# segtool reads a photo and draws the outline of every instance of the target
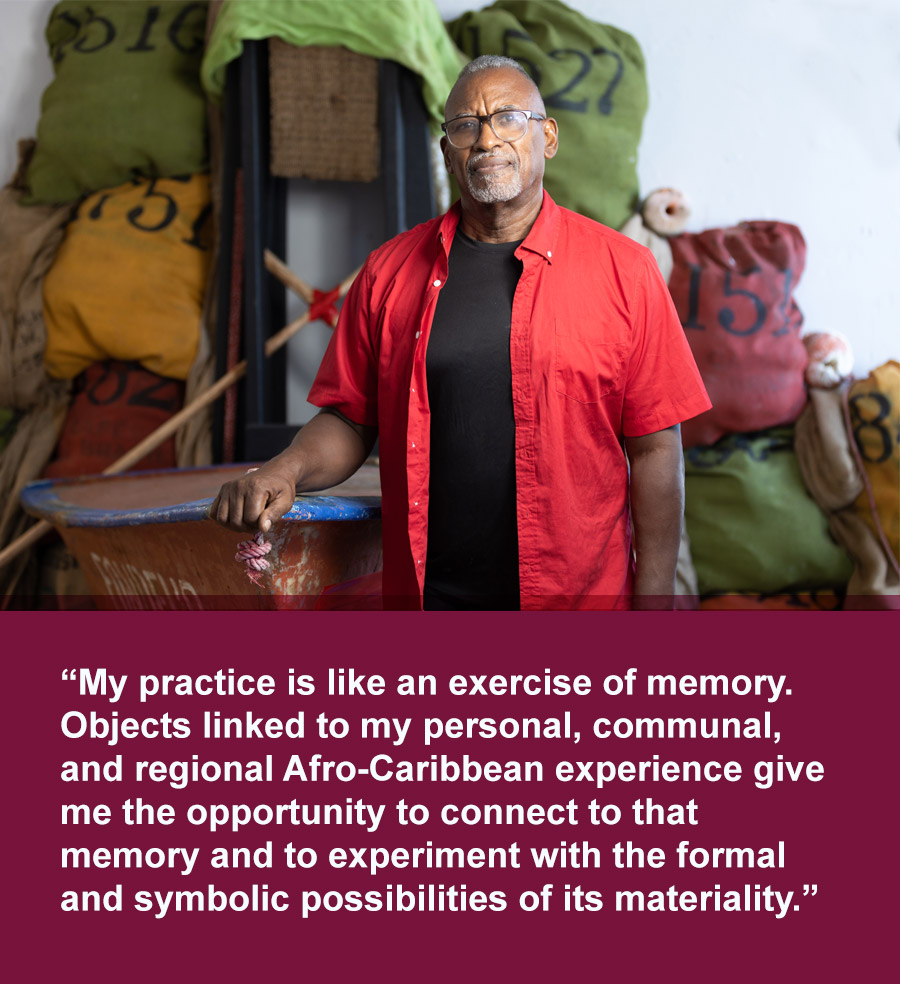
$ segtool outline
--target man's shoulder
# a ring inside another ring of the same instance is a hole
[[[604,248],[615,259],[641,267],[646,263],[648,258],[652,259],[652,253],[644,246],[612,228],[582,214],[557,205],[561,226],[568,236],[587,247]]]
[[[437,247],[439,232],[444,216],[438,216],[399,234],[384,243],[371,252],[366,262],[366,266],[371,276],[390,276],[413,256],[424,251],[433,250]]]

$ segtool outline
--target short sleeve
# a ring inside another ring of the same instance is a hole
[[[642,268],[636,280],[632,306],[632,337],[623,407],[623,431],[626,436],[637,437],[663,430],[708,410],[711,405],[667,287],[655,261],[648,250],[642,257]]]
[[[378,422],[377,405],[377,360],[373,334],[374,322],[368,305],[371,295],[369,266],[368,262],[352,285],[342,306],[337,326],[327,348],[307,400],[315,406],[333,408],[355,423],[368,426],[376,426]]]

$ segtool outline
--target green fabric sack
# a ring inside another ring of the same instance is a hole
[[[420,76],[424,101],[435,126],[443,121],[444,103],[464,61],[449,39],[433,0],[325,0],[225,0],[214,25],[201,70],[203,84],[211,98],[219,100],[224,90],[226,65],[240,54],[243,41],[275,37],[295,46],[342,46],[357,53],[402,64]]]
[[[150,178],[189,175],[207,168],[206,105],[199,79],[208,3],[158,0],[152,3],[123,0],[63,1],[54,6],[45,32],[56,76],[43,95],[36,150],[26,175],[30,194],[25,204],[65,203],[101,189],[120,186],[138,175]]]
[[[648,99],[644,58],[638,42],[624,31],[594,22],[557,0],[499,0],[483,10],[468,12],[447,25],[452,38],[471,59],[483,54],[497,54],[515,58],[537,83],[549,114],[559,122],[560,145],[557,157],[548,163],[543,184],[557,203],[619,229],[637,209],[640,195],[635,161]]]
[[[806,491],[793,448],[793,427],[780,427],[752,434],[729,435],[710,447],[692,447],[685,452],[686,488],[685,519],[701,595],[731,592],[775,593],[791,590],[844,589],[854,568],[848,554],[829,536],[827,517]]]

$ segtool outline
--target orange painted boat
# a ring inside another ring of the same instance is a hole
[[[222,484],[247,472],[245,464],[33,482],[22,491],[22,504],[28,512],[55,525],[82,568],[98,607],[105,609],[290,609],[378,607],[381,563],[381,499],[377,465],[366,464],[344,484],[312,495],[298,496],[290,512],[265,536],[272,549],[265,558],[270,566],[259,574],[259,584],[249,578],[243,563],[235,560],[236,547],[250,535],[231,532],[206,517],[207,510]],[[341,599],[329,606],[328,597]]]

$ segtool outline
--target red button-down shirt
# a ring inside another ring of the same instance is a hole
[[[515,254],[524,264],[513,302],[510,336],[521,608],[629,608],[633,571],[625,436],[640,436],[662,430],[708,409],[710,405],[664,282],[648,250],[602,225],[556,205],[545,192],[539,217]],[[398,236],[372,253],[350,291],[308,400],[316,405],[334,407],[355,423],[378,426],[383,500],[384,588],[385,607],[420,608],[427,550],[430,415],[426,382],[426,349],[438,295],[448,277],[448,256],[460,215],[458,203],[447,214]]]

